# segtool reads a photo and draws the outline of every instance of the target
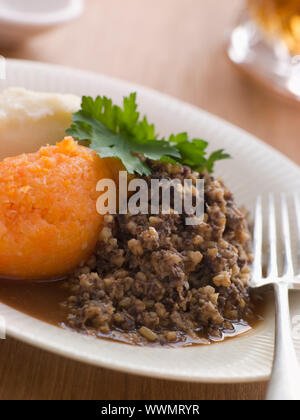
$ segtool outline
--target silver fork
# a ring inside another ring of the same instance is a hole
[[[277,219],[274,196],[270,195],[268,209],[268,233],[269,255],[268,268],[266,277],[263,276],[263,204],[262,198],[257,198],[254,234],[254,260],[252,282],[252,287],[256,288],[271,284],[274,285],[276,300],[276,336],[274,361],[272,374],[267,395],[267,400],[300,400],[300,369],[292,336],[292,332],[289,305],[289,290],[297,289],[300,290],[300,277],[295,268],[294,269],[291,237],[290,222],[287,197],[283,194],[281,198],[281,214],[282,240],[284,248],[284,271],[282,277],[279,274],[277,251],[278,248]],[[300,241],[300,203],[298,194],[295,194],[293,198],[295,212],[297,216],[297,226],[298,238]]]

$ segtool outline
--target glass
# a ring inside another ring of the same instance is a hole
[[[230,43],[228,51],[230,59],[250,74],[279,92],[285,95],[296,99],[300,101],[300,0],[247,0],[245,9],[240,18],[237,26],[233,31],[230,38]]]

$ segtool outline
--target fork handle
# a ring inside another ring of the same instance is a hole
[[[292,336],[292,334],[289,305],[289,289],[288,284],[281,282],[274,284],[276,299],[276,340],[273,370],[266,399],[270,401],[285,400],[300,400],[300,369]]]

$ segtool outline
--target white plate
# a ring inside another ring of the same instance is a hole
[[[191,135],[208,139],[212,148],[223,147],[234,156],[234,161],[225,161],[217,165],[217,171],[225,180],[239,202],[252,209],[257,194],[265,194],[269,192],[300,191],[300,172],[299,167],[271,148],[245,132],[203,111],[151,90],[128,83],[87,72],[43,64],[12,60],[7,63],[7,81],[0,81],[0,89],[10,86],[21,86],[35,90],[92,95],[105,94],[117,101],[130,92],[137,91],[142,111],[148,115],[150,120],[155,122],[161,134],[166,135],[171,132],[188,131]],[[255,330],[243,336],[215,345],[182,349],[148,348],[133,347],[121,344],[87,337],[46,324],[0,304],[0,314],[6,318],[8,334],[20,340],[67,357],[111,369],[161,378],[210,383],[229,383],[266,380],[270,374],[273,351],[274,322],[272,307],[267,315],[265,321]],[[291,300],[292,315],[300,315],[300,296],[295,294]],[[300,359],[300,340],[296,344]]]

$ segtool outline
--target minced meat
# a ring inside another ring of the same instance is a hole
[[[247,223],[246,214],[237,207],[231,194],[220,179],[216,180],[206,173],[195,173],[186,167],[180,167],[165,163],[149,162],[153,176],[145,178],[150,188],[150,179],[192,179],[195,184],[197,178],[205,178],[205,210],[204,221],[201,225],[187,226],[185,222],[186,214],[154,215],[105,215],[104,224],[95,253],[84,266],[78,269],[67,282],[71,295],[66,304],[68,309],[68,323],[70,327],[87,333],[116,338],[137,344],[154,343],[201,342],[202,338],[221,339],[225,330],[234,330],[234,324],[248,318],[252,312],[251,300],[249,294],[250,266],[252,259],[250,251],[250,235]]]

